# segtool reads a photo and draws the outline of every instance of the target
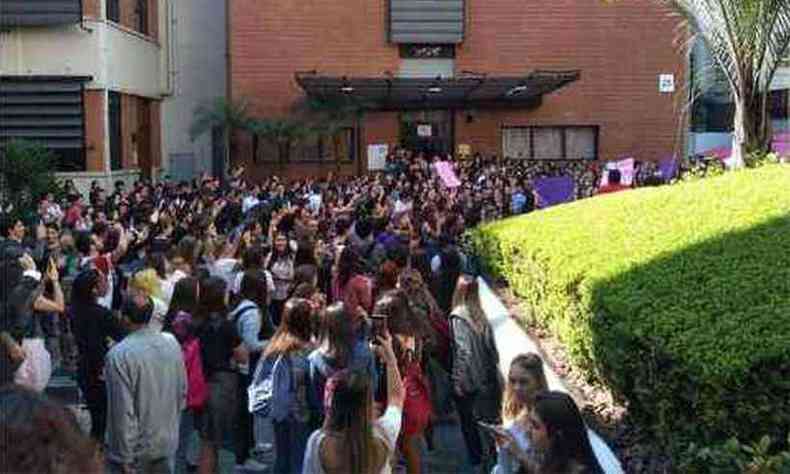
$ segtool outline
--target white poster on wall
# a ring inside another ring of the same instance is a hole
[[[659,77],[659,89],[661,93],[671,93],[675,91],[675,79],[674,74],[661,74]]]
[[[431,137],[432,135],[432,125],[430,124],[420,124],[417,128],[417,135],[420,137]]]
[[[368,146],[368,170],[372,171],[385,169],[386,165],[386,160],[388,153],[388,144],[373,144]]]

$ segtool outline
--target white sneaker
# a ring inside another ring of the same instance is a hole
[[[242,467],[248,471],[259,472],[267,472],[270,470],[270,466],[266,464],[260,462],[251,458],[246,461]]]

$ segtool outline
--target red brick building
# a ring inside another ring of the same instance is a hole
[[[593,0],[538,1],[534,0],[310,0],[304,2],[233,0],[229,1],[229,96],[250,99],[254,116],[265,118],[288,115],[293,104],[306,96],[362,97],[369,110],[349,128],[342,149],[345,172],[364,172],[367,168],[367,145],[404,143],[434,151],[452,151],[468,144],[473,152],[529,159],[576,159],[607,160],[630,154],[641,160],[657,160],[681,149],[685,125],[680,122],[687,97],[685,85],[686,55],[677,48],[678,18],[652,0],[632,0],[612,5]],[[321,139],[310,139],[291,154],[288,175],[314,174],[335,169],[330,149]],[[239,135],[234,142],[233,153],[259,175],[272,171],[277,148],[261,144],[253,159],[250,137]],[[662,91],[660,77],[672,76]]]

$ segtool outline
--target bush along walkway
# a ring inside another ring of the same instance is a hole
[[[766,165],[707,179],[658,188],[647,188],[585,200],[520,217],[483,225],[472,232],[476,250],[493,276],[504,279],[527,310],[519,316],[529,328],[538,327],[556,338],[569,365],[580,370],[586,381],[605,388],[616,400],[627,402],[629,422],[647,433],[678,462],[676,472],[742,472],[735,462],[726,470],[689,467],[686,462],[712,451],[692,444],[718,449],[734,435],[752,446],[767,436],[774,442],[768,454],[787,449],[790,418],[787,393],[790,388],[790,245],[790,166]]]

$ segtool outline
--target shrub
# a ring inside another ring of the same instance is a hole
[[[790,166],[768,165],[758,169],[739,171],[704,180],[602,196],[487,225],[473,231],[472,239],[489,272],[504,278],[531,309],[530,319],[552,331],[566,346],[572,362],[628,404],[630,413],[667,445],[694,440],[708,445],[736,435],[750,443],[765,434],[784,440],[790,425]]]
[[[55,167],[55,158],[47,149],[35,143],[24,141],[11,141],[0,149],[0,201],[12,204],[14,211],[18,217],[26,219],[32,217],[24,213],[36,212],[36,200],[48,192],[56,193],[58,188],[54,173]]]
[[[774,454],[773,443],[770,437],[766,436],[751,445],[745,445],[739,442],[736,438],[732,438],[723,444],[711,447],[700,447],[692,443],[684,453],[683,460],[678,467],[686,474],[707,474],[711,473],[722,474],[790,474],[790,451],[781,451]],[[786,443],[790,445],[790,435]]]

